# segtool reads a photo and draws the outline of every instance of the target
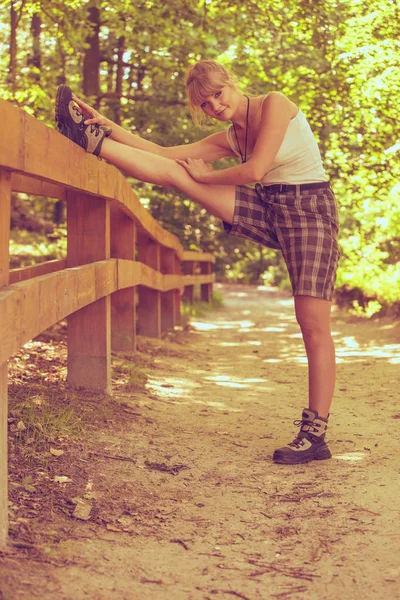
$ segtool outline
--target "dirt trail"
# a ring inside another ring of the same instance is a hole
[[[274,448],[291,440],[296,430],[291,421],[299,417],[306,398],[306,359],[292,307],[292,299],[278,292],[247,286],[223,286],[224,308],[192,322],[193,329],[171,341],[141,340],[141,354],[154,357],[147,392],[128,396],[123,426],[112,427],[110,421],[87,436],[80,455],[82,470],[79,494],[89,489],[96,497],[91,518],[87,522],[74,520],[57,512],[35,525],[48,533],[48,555],[35,554],[13,547],[0,562],[0,599],[7,600],[226,600],[312,599],[400,600],[400,466],[399,453],[400,407],[400,324],[389,320],[364,321],[335,312],[333,329],[338,353],[338,384],[327,437],[334,459],[300,466],[275,465],[270,459]]]

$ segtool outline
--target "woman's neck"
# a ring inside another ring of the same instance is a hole
[[[232,120],[236,128],[242,129],[246,129],[247,117],[247,112],[249,108],[249,114],[251,110],[251,100],[246,96],[240,95],[237,109],[234,114]]]

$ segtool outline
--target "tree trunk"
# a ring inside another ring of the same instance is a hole
[[[53,222],[58,225],[64,223],[66,219],[66,205],[65,201],[61,200],[57,200],[54,205],[54,207]]]
[[[27,62],[28,66],[32,67],[31,78],[33,82],[38,83],[40,82],[41,74],[41,43],[40,39],[41,31],[41,17],[39,13],[35,13],[32,17],[31,23],[32,47],[32,52]]]
[[[93,97],[97,100],[100,95],[100,86],[99,69],[101,57],[100,52],[99,34],[100,30],[100,11],[96,6],[91,5],[88,10],[88,22],[91,27],[91,31],[86,40],[88,47],[85,52],[83,67],[83,91],[85,96]]]
[[[117,63],[116,83],[115,90],[118,95],[117,100],[115,104],[115,120],[116,124],[120,125],[121,121],[121,105],[122,87],[124,70],[123,63],[123,57],[125,49],[125,37],[121,36],[118,40]]]
[[[16,69],[17,47],[17,30],[18,20],[17,13],[15,8],[13,0],[10,5],[10,53],[9,66],[8,81],[11,86],[11,90],[14,95],[16,91]]]

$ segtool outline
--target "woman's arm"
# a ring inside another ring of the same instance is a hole
[[[295,117],[298,111],[298,107],[280,92],[272,92],[266,98],[263,104],[259,131],[254,149],[250,158],[246,163],[229,168],[216,171],[210,171],[203,169],[200,163],[192,161],[190,156],[188,161],[177,161],[187,169],[194,179],[203,183],[243,185],[259,181],[269,169],[281,145],[291,119]]]
[[[234,155],[227,142],[226,137],[226,132],[224,131],[211,135],[198,142],[169,147],[164,147],[154,143],[128,131],[103,116],[97,111],[75,96],[73,98],[80,108],[83,114],[88,117],[85,121],[86,124],[98,124],[104,127],[111,129],[110,139],[131,147],[172,159],[184,159],[188,158],[197,159],[202,159],[208,162],[212,162],[222,158]]]

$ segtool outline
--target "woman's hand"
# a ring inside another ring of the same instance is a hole
[[[176,159],[176,162],[180,165],[184,167],[189,174],[195,181],[200,182],[204,181],[203,176],[211,171],[213,171],[213,167],[209,163],[205,163],[202,159],[196,159],[188,158],[184,160]]]
[[[103,116],[97,111],[81,100],[73,93],[72,98],[78,105],[83,116],[86,117],[85,124],[88,125],[93,124],[97,124],[101,126],[108,127],[110,126],[110,121]]]

